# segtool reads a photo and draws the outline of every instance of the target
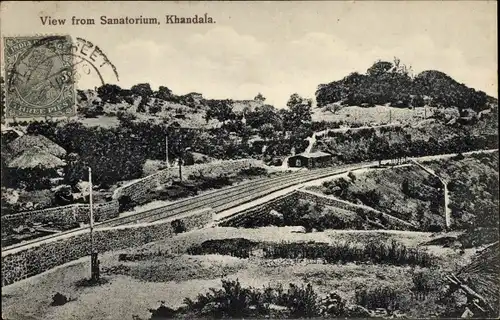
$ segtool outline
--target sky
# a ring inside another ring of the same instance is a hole
[[[426,70],[438,70],[446,73],[459,82],[497,97],[497,2],[489,1],[360,2],[315,2],[60,2],[2,2],[1,7],[1,36],[44,34],[65,34],[86,39],[99,46],[117,68],[120,80],[108,79],[124,88],[140,83],[150,83],[154,90],[161,85],[169,87],[176,94],[199,92],[208,98],[252,99],[259,91],[267,98],[266,102],[282,108],[293,92],[312,99],[318,85],[340,79],[352,72],[364,72],[377,59],[392,61],[396,56],[416,73]],[[100,25],[99,20],[102,15],[109,17],[158,17],[162,25]],[[176,25],[163,23],[165,15],[192,16],[206,13],[215,20],[216,24]],[[67,24],[63,26],[42,26],[40,17],[67,18]],[[72,16],[95,19],[96,25],[79,26],[69,24]],[[95,86],[95,77],[83,77],[79,85],[82,89]]]

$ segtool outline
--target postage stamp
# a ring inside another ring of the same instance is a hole
[[[4,54],[6,81],[5,111],[8,118],[20,118],[71,116],[76,113],[76,95],[74,78],[72,49],[73,47],[71,37],[67,36],[33,36],[29,37],[4,37]]]

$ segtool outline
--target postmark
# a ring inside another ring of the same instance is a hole
[[[94,77],[97,81],[96,85],[105,85],[107,79],[114,82],[118,80],[118,74],[115,67],[99,47],[86,40],[79,38],[73,39],[69,36],[57,36],[4,37],[4,55],[6,79],[5,108],[6,118],[68,117],[76,115],[76,91],[79,80],[83,78]]]

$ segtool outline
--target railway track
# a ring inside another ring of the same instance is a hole
[[[273,178],[267,178],[246,182],[239,185],[209,192],[201,195],[184,199],[168,205],[101,222],[94,225],[94,229],[122,226],[140,223],[148,223],[170,218],[185,213],[204,208],[211,208],[217,213],[229,209],[272,193],[295,185],[361,168],[374,164],[374,162],[367,162],[354,165],[348,165],[303,171],[296,172]],[[86,226],[76,229],[70,230],[52,235],[17,244],[3,248],[4,252],[29,246],[55,238],[72,236],[90,228]]]
[[[211,208],[217,213],[237,206],[288,187],[321,178],[343,173],[349,171],[377,165],[379,162],[367,162],[305,171],[301,171],[274,178],[268,178],[250,181],[239,185],[209,192],[204,194],[186,199],[158,208],[152,209],[126,216],[116,218],[95,224],[96,229],[108,227],[112,227],[128,225],[136,223],[142,223],[158,221],[184,213],[202,208]],[[9,246],[2,248],[2,252],[6,253],[12,250],[30,246],[55,238],[72,236],[74,234],[81,233],[90,228],[86,226],[79,228],[66,231]],[[456,154],[446,154],[423,157],[414,157],[408,158],[421,161],[448,158]],[[482,150],[463,153],[466,155],[480,153],[485,153],[498,152],[498,148],[497,149]]]
[[[132,215],[116,218],[98,224],[95,228],[104,227],[111,227],[139,223],[153,222],[184,213],[204,208],[211,208],[217,213],[256,199],[276,191],[298,184],[324,177],[341,173],[363,165],[359,164],[356,166],[349,165],[332,168],[326,168],[292,173],[284,176],[247,182],[236,186],[215,191],[183,200],[158,208],[145,211]]]

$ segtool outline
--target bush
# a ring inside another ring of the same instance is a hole
[[[252,176],[258,176],[267,175],[267,173],[268,173],[266,169],[259,167],[248,167],[250,168],[245,168],[240,170],[239,174],[241,175]]]
[[[248,258],[255,249],[261,248],[263,253],[263,258],[276,259],[301,259],[322,260],[327,263],[367,262],[397,265],[415,265],[426,267],[436,264],[433,256],[422,250],[417,248],[408,248],[402,244],[393,240],[390,242],[370,242],[364,245],[357,246],[350,243],[329,244],[325,243],[289,243],[287,242],[258,244],[252,241],[241,238],[235,239],[209,240],[204,242],[200,245],[196,245],[188,248],[187,253],[196,255],[203,254],[221,254],[235,256],[242,258]]]
[[[352,180],[350,181],[355,182],[356,178],[355,174],[353,172],[349,172],[348,175],[348,177]]]
[[[171,225],[174,230],[174,233],[179,234],[177,233],[182,233],[186,231],[188,231],[187,230],[183,221],[181,220],[176,219],[171,222]]]
[[[251,252],[258,243],[242,238],[235,238],[231,239],[209,240],[205,241],[198,245],[194,245],[188,248],[187,253],[192,255],[211,254],[220,254],[233,256],[241,258],[248,258]]]
[[[317,303],[318,295],[314,291],[311,284],[308,283],[304,288],[303,284],[301,287],[291,284],[286,295],[282,298],[285,302],[286,307],[290,310],[290,316],[295,318],[312,317],[318,316],[320,311],[319,307]]]
[[[150,320],[157,320],[168,319],[172,318],[177,314],[177,310],[172,309],[166,306],[164,301],[161,301],[161,306],[157,309],[149,309],[152,315],[151,314]]]
[[[320,306],[318,297],[310,284],[304,286],[290,285],[286,293],[280,285],[276,288],[266,287],[262,290],[250,287],[246,288],[242,287],[239,280],[226,280],[222,279],[222,289],[217,289],[211,288],[209,293],[203,294],[199,294],[195,300],[185,299],[186,308],[183,312],[194,312],[197,316],[222,318],[263,317],[265,316],[293,318],[306,317],[315,317],[320,315]],[[280,311],[270,308],[270,304],[285,307]]]
[[[179,185],[174,185],[167,187],[163,190],[159,190],[157,198],[160,200],[174,200],[188,197],[193,196],[197,194],[196,190],[193,190],[193,188],[183,184],[177,184]]]
[[[58,292],[54,294],[54,295],[52,298],[51,306],[60,306],[65,304],[71,300],[64,295]]]
[[[402,306],[400,297],[401,293],[390,287],[376,287],[369,289],[363,288],[355,290],[355,298],[356,304],[360,305],[368,309],[372,309],[383,308],[389,311],[399,310]]]
[[[126,195],[119,197],[118,201],[119,205],[119,211],[120,213],[123,212],[133,209],[137,204],[138,203],[133,200],[132,200],[130,196]]]
[[[310,284],[300,286],[290,283],[286,292],[281,284],[275,287],[265,286],[261,289],[249,287],[243,287],[238,280],[230,280],[222,279],[222,289],[210,288],[208,292],[199,295],[194,299],[185,298],[183,307],[176,310],[167,307],[163,301],[158,309],[149,309],[153,316],[149,319],[186,318],[282,318],[340,317],[353,316],[371,316],[367,310],[359,306],[348,305],[337,293],[333,292],[324,297],[319,297]]]
[[[417,299],[424,300],[431,291],[435,290],[439,287],[437,283],[437,278],[436,280],[435,274],[433,274],[428,271],[423,271],[419,271],[413,272],[412,277],[413,286],[412,290],[415,294]]]

